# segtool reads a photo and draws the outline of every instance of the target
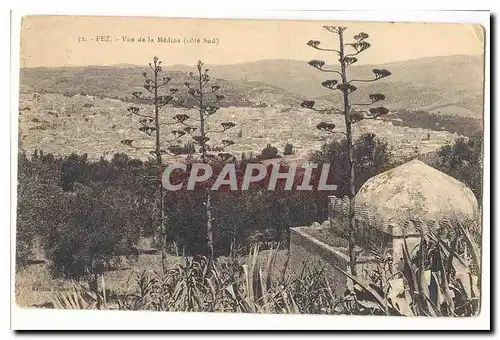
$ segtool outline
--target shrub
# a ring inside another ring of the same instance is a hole
[[[391,120],[392,124],[398,126],[405,126],[413,128],[422,128],[437,131],[441,131],[445,130],[459,135],[472,136],[476,133],[482,131],[482,126],[481,119],[470,117],[463,117],[456,115],[448,115],[439,113],[435,114],[420,110],[416,111],[408,110],[400,110],[395,113],[395,118],[399,118],[401,120]]]
[[[355,185],[356,191],[370,178],[393,167],[394,163],[392,154],[389,150],[387,141],[377,138],[374,134],[366,133],[359,137],[354,143],[355,177]],[[336,195],[339,197],[347,196],[349,190],[347,180],[346,165],[348,161],[346,140],[336,140],[322,145],[321,150],[315,151],[310,155],[309,159],[312,163],[323,164],[329,163],[331,176],[334,183],[338,186]]]
[[[74,193],[65,193],[59,209],[52,207],[49,213],[55,216],[48,228],[44,246],[55,273],[65,277],[80,277],[101,272],[107,266],[116,261],[116,254],[129,254],[140,237],[140,217],[136,215],[135,209],[137,205],[130,193],[114,188],[109,188],[96,185],[89,187],[78,185]]]
[[[134,209],[115,206],[109,213],[113,220],[116,216],[116,209],[129,218],[136,221],[138,235],[149,237],[154,233],[153,226],[157,225],[156,214],[152,213],[151,208],[156,197],[154,184],[150,179],[155,177],[156,171],[153,164],[132,159],[124,154],[115,154],[112,160],[89,161],[85,156],[75,154],[62,158],[55,158],[50,154],[46,155],[41,152],[34,155],[29,159],[25,157],[19,161],[20,186],[29,186],[34,193],[20,196],[18,232],[26,232],[27,239],[35,238],[46,239],[48,226],[54,225],[62,235],[78,227],[74,225],[76,216],[83,212],[75,209],[73,201],[77,198],[82,200],[87,205],[92,203],[97,210],[110,208],[103,198],[95,197],[96,202],[89,201],[91,197],[81,188],[87,188],[97,196],[104,192],[111,202],[121,196],[134,203]],[[246,191],[236,191],[222,190],[213,193],[214,222],[218,226],[214,233],[214,241],[219,255],[227,255],[235,247],[241,247],[256,239],[262,241],[286,241],[288,237],[288,228],[308,224],[327,218],[327,197],[332,192],[320,191],[267,191],[267,176],[262,182]],[[188,254],[197,254],[205,252],[203,194],[198,191],[180,190],[166,193],[164,206],[169,216],[168,225],[168,241],[176,244]],[[237,163],[237,173],[240,177],[250,159]],[[302,174],[298,170],[295,183],[300,183]],[[221,167],[216,166],[215,177]],[[31,249],[28,242],[24,249]],[[98,212],[104,216],[107,212]],[[282,165],[284,171],[286,166]]]

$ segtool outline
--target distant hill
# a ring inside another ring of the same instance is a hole
[[[375,83],[361,83],[355,97],[359,100],[366,98],[368,94],[376,92],[384,93],[387,98],[386,104],[389,108],[420,109],[442,111],[451,114],[481,118],[482,110],[484,71],[484,62],[481,56],[456,55],[452,56],[425,58],[378,65],[353,65],[348,68],[349,79],[369,79],[373,77],[372,68],[385,68],[392,72],[391,77]],[[306,61],[284,60],[263,60],[250,63],[223,66],[211,65],[211,70],[220,77],[230,80],[236,80],[256,81],[282,88],[304,99],[314,99],[318,98],[340,103],[341,97],[322,87],[321,82],[326,79],[332,78],[331,73],[321,72],[309,66]],[[330,61],[328,54],[319,52],[318,59],[324,58],[326,62]],[[182,69],[179,65],[174,69]],[[453,111],[453,106],[458,109]]]
[[[142,91],[145,95],[149,94],[142,86],[144,79],[141,74],[145,69],[144,67],[124,65],[116,66],[63,67],[59,68],[29,68],[21,69],[20,77],[21,91],[26,92],[45,92],[62,93],[69,96],[77,94],[82,94],[118,99],[125,101],[133,101],[132,91]],[[220,106],[227,106],[248,107],[257,105],[279,103],[290,105],[300,103],[300,99],[287,91],[262,82],[249,81],[229,80],[213,77],[213,83],[221,87],[219,92],[226,97]],[[168,71],[168,75],[172,80],[167,88],[178,88],[182,94],[185,89],[184,82],[193,82],[188,72],[176,71]]]
[[[379,82],[361,84],[353,97],[354,101],[362,101],[371,93],[377,92],[384,93],[387,98],[385,105],[391,109],[426,110],[434,113],[478,118],[482,118],[483,78],[483,59],[479,56],[454,55],[456,56],[425,58],[381,65],[366,65],[352,66],[348,68],[350,78],[371,79],[373,68],[386,68],[392,72],[392,76]],[[262,60],[260,61],[230,65],[207,65],[226,98],[225,106],[252,106],[264,103],[268,105],[281,104],[288,106],[298,106],[303,99],[314,99],[321,105],[339,105],[342,97],[324,88],[320,84],[324,79],[332,78],[331,73],[323,73],[307,65],[307,61],[285,60]],[[68,68],[30,68],[21,70],[21,87],[23,91],[41,91],[67,93],[84,93],[122,99],[131,96],[131,92],[141,87],[142,81],[141,73],[146,67],[121,64],[112,66],[72,67]],[[190,80],[187,72],[192,71],[194,67],[183,65],[175,65],[166,68],[172,80],[172,86],[182,89],[184,82]],[[318,58],[324,57],[328,61],[329,54],[319,53]]]

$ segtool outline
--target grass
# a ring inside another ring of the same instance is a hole
[[[69,290],[73,285],[73,281],[53,278],[50,271],[50,264],[46,262],[31,264],[19,271],[16,275],[15,289],[17,305],[21,307],[28,307],[39,306],[49,302],[52,292],[61,292]],[[130,264],[111,270],[105,272],[106,289],[114,293],[125,293],[128,287],[124,283],[129,282],[134,276],[137,273],[144,270],[157,270],[161,268],[161,256],[158,254],[146,254],[139,255],[137,261],[133,262],[129,262]],[[167,258],[167,264],[172,265],[181,261],[183,257],[173,256]]]
[[[185,258],[180,263],[170,266],[163,272],[143,270],[135,274],[131,281],[123,284],[130,289],[123,294],[113,294],[109,290],[97,289],[82,285],[73,285],[72,290],[65,292],[54,293],[52,303],[54,308],[63,309],[108,309],[193,312],[235,312],[239,313],[294,314],[300,313],[313,314],[337,314],[341,312],[341,300],[329,285],[323,269],[308,265],[300,274],[289,275],[285,273],[289,256],[285,256],[285,263],[278,265],[277,260],[287,253],[274,246],[267,251],[259,252],[259,244],[254,244],[248,254],[234,258],[219,258],[212,262],[203,257],[196,260]]]
[[[15,292],[16,302],[19,307],[46,307],[55,292],[66,292],[72,290],[75,282],[68,280],[53,278],[50,271],[50,264],[42,260],[30,264],[16,273],[15,282]],[[105,272],[104,276],[105,280],[106,290],[111,294],[125,294],[134,283],[134,281],[138,274],[145,271],[161,271],[161,254],[139,254],[136,261],[123,261],[121,266]],[[184,262],[185,258],[181,256],[169,255],[167,258],[167,266],[171,267]],[[285,264],[287,251],[278,251],[275,264],[277,268],[283,268]],[[262,264],[267,258],[269,251],[266,250],[259,252],[258,260]],[[150,250],[147,241],[142,241],[141,245],[148,250]],[[227,259],[223,257],[219,260],[224,261]]]

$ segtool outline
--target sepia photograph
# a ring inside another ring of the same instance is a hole
[[[13,74],[19,78],[18,99],[16,144],[15,221],[14,303],[21,309],[66,310],[229,313],[446,318],[476,318],[490,301],[481,298],[485,283],[482,275],[483,249],[490,241],[483,236],[483,222],[485,111],[485,28],[479,24],[436,22],[234,19],[56,15],[27,15],[21,20],[19,67]]]

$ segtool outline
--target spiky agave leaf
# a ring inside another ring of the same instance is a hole
[[[364,119],[365,118],[363,114],[359,112],[351,112],[349,115],[351,123],[356,123]]]
[[[368,34],[364,32],[360,32],[360,33],[354,36],[354,39],[358,41],[362,41],[369,38],[369,35]]]
[[[379,79],[390,76],[391,74],[391,72],[385,69],[373,69],[372,71],[375,75],[376,79]]]
[[[349,66],[357,62],[358,60],[357,58],[349,56],[345,56],[347,57],[344,57],[344,61],[347,67],[348,66]]]
[[[342,83],[337,85],[336,84],[336,88],[341,91],[343,92],[347,92],[349,94],[357,90],[357,87],[351,84],[347,83]]]
[[[201,145],[208,142],[211,139],[208,137],[199,136],[195,136],[191,138],[198,143],[200,145]]]
[[[121,143],[126,145],[128,146],[132,146],[132,142],[133,144],[134,140],[129,139],[125,139],[121,141]]]
[[[222,122],[221,125],[225,131],[226,130],[232,128],[236,126],[236,124],[232,122]]]
[[[440,249],[439,247],[436,252],[437,257],[437,261],[440,275],[440,286],[441,286],[444,299],[446,302],[446,307],[451,315],[455,308],[454,302],[452,297],[452,293],[450,289],[450,284],[446,274],[446,270]]]
[[[321,83],[322,86],[329,89],[336,89],[336,85],[338,84],[338,81],[333,79],[328,79],[330,80],[326,80]]]
[[[320,41],[314,40],[309,40],[307,43],[307,45],[312,47],[315,48],[320,47],[318,46],[322,43]]]
[[[346,271],[336,265],[334,265],[338,271],[345,275],[346,276],[350,279],[362,289],[369,293],[372,296],[374,300],[387,315],[389,314],[389,308],[388,310],[387,300],[381,297],[379,293],[372,288],[363,278],[356,276],[352,275]]]
[[[178,114],[173,117],[173,118],[177,121],[182,123],[183,122],[190,118],[189,117],[187,114]]]
[[[372,103],[376,103],[374,102],[385,100],[385,95],[380,93],[376,93],[374,94],[370,94],[369,97],[372,102]]]
[[[316,127],[317,129],[326,131],[331,132],[335,129],[336,125],[332,123],[322,122],[320,122]]]
[[[322,70],[322,68],[325,64],[325,62],[321,60],[311,60],[307,63],[311,66],[320,70]]]
[[[379,117],[383,115],[385,115],[389,113],[389,111],[387,108],[383,107],[377,107],[373,108],[370,108],[369,111],[372,115],[375,118]]]
[[[315,101],[311,100],[305,100],[303,101],[302,101],[300,105],[302,105],[300,106],[306,108],[310,109],[313,109],[315,104]]]
[[[480,272],[481,267],[480,256],[480,251],[469,232],[463,225],[460,221],[456,220],[455,223],[458,227],[465,240],[468,247],[472,256],[473,261],[475,269],[479,274]]]

